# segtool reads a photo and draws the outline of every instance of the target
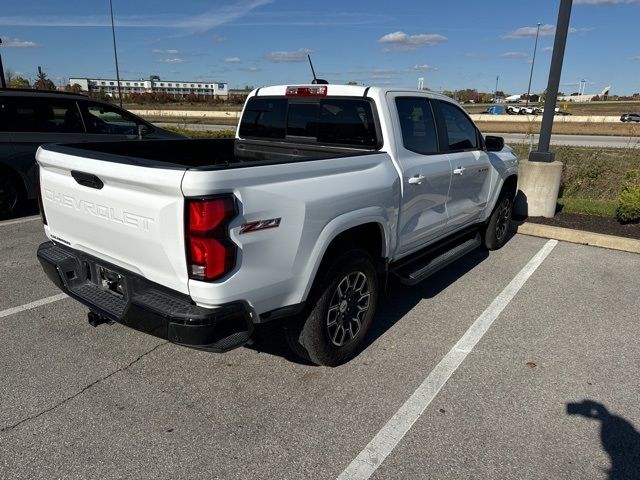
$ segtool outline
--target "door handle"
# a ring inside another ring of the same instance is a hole
[[[463,175],[463,174],[466,169],[465,167],[459,167],[455,169],[454,168],[453,173],[455,175]]]
[[[423,175],[419,175],[419,174],[409,178],[408,181],[409,184],[421,184],[425,178]]]

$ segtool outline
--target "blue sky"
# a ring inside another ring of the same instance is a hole
[[[309,81],[311,77],[306,61],[306,53],[311,53],[318,75],[336,84],[352,80],[370,85],[416,86],[418,77],[425,77],[425,85],[435,90],[469,88],[491,91],[499,74],[499,89],[511,94],[526,92],[537,21],[542,24],[532,91],[542,91],[546,84],[559,0],[450,0],[445,2],[406,0],[393,2],[376,0],[360,1],[221,0],[214,2],[203,0],[114,0],[121,78],[143,78],[155,73],[166,79],[216,80],[228,82],[232,88]],[[1,51],[5,67],[33,79],[39,64],[57,84],[72,76],[115,76],[107,0],[63,0],[59,1],[25,0],[4,3],[0,15]],[[640,23],[640,0],[574,0],[570,35],[566,53],[561,90],[571,94],[581,79],[588,81],[587,93],[597,92],[612,83],[614,94],[629,94],[640,91],[640,42],[637,36]]]

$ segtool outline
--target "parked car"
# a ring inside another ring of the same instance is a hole
[[[148,139],[160,139],[185,138],[180,135],[156,127],[121,108],[77,94],[34,90],[0,89],[0,217],[8,215],[17,209],[24,200],[36,198],[36,169],[35,152],[40,145],[50,143],[94,141],[108,141],[134,139],[139,136]]]
[[[518,159],[500,137],[483,137],[467,113],[453,99],[427,91],[337,85],[267,86],[253,91],[246,101],[236,139],[192,140],[45,145],[38,150],[44,228],[49,240],[40,246],[37,255],[47,275],[58,287],[89,307],[91,324],[115,321],[185,346],[220,352],[249,342],[255,324],[285,319],[286,337],[293,351],[319,365],[338,365],[355,355],[373,321],[378,297],[388,275],[396,275],[404,284],[416,284],[476,248],[498,249],[506,243],[518,178]]]
[[[634,113],[626,113],[628,114],[623,114],[620,119],[623,122],[640,122],[640,114]]]
[[[497,115],[504,115],[505,113],[505,107],[500,105],[493,105],[495,106],[486,107],[488,108],[484,111],[480,112],[480,114]]]

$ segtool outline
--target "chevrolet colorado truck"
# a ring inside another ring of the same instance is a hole
[[[315,84],[265,87],[254,90],[246,101],[235,139],[127,141],[42,146],[38,152],[41,213],[48,241],[40,246],[37,255],[48,277],[70,296],[88,306],[90,323],[117,322],[182,345],[219,353],[250,342],[256,324],[280,320],[293,351],[319,365],[337,366],[356,354],[372,323],[380,291],[391,274],[407,285],[416,284],[475,248],[499,249],[506,241],[518,182],[518,159],[500,137],[483,137],[465,111],[451,99],[431,92],[372,87]]]

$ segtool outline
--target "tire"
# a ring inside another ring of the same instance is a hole
[[[0,169],[0,218],[11,216],[22,204],[25,197],[23,188],[20,177],[11,170]]]
[[[378,278],[372,258],[366,251],[354,248],[335,258],[327,269],[318,277],[310,295],[309,311],[300,318],[294,319],[285,327],[285,335],[290,348],[298,355],[318,365],[327,366],[337,366],[352,358],[358,351],[373,321],[378,296]]]
[[[484,233],[484,246],[489,250],[496,250],[502,247],[506,242],[513,212],[514,191],[506,191],[501,194],[486,225]]]

